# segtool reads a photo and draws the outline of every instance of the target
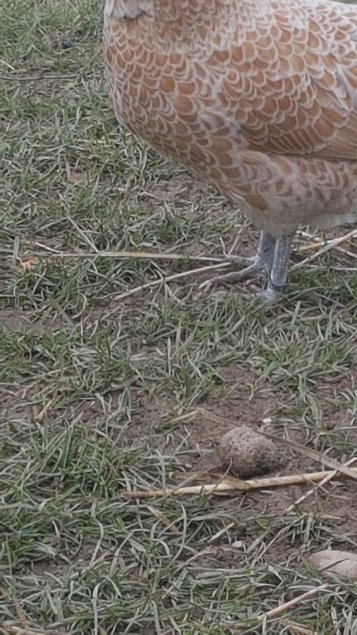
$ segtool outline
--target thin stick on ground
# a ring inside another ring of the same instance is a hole
[[[230,264],[228,263],[220,263],[220,264],[198,268],[171,275],[171,276],[164,277],[157,280],[146,283],[142,285],[129,290],[117,296],[115,296],[115,300],[118,301],[125,299],[142,291],[157,287],[163,284],[188,277],[205,273],[209,271],[225,268]]]
[[[300,624],[294,623],[288,620],[284,621],[283,622],[284,626],[288,627],[288,631],[286,631],[292,635],[319,635],[315,630],[309,629],[302,626]]]
[[[325,478],[320,482],[316,482],[316,484],[285,509],[281,515],[285,516],[295,510],[296,506],[303,502],[316,491],[316,489],[321,487],[338,476],[339,473],[336,469],[332,472],[327,472]],[[253,543],[249,546],[247,552],[249,553],[254,552],[257,547],[265,538],[271,534],[276,526],[274,522],[270,527],[263,532],[260,536],[255,539]],[[348,467],[356,461],[357,459],[354,458],[345,464],[345,467]],[[261,555],[267,551],[270,545],[266,545]]]
[[[329,240],[323,240],[317,235],[313,235],[308,232],[302,230],[298,230],[297,235],[301,237],[301,236],[309,240],[304,244],[300,244],[296,247],[298,252],[310,251],[314,251],[316,249],[328,247],[330,248],[334,248],[347,240],[357,237],[356,229],[354,228],[348,233]]]
[[[236,491],[248,491],[252,489],[262,489],[276,487],[281,487],[312,482],[318,482],[323,480],[328,477],[331,478],[346,476],[346,474],[335,471],[328,472],[323,471],[321,472],[315,472],[277,477],[264,478],[253,480],[227,479],[217,483],[181,487],[155,490],[139,490],[120,492],[121,496],[131,499],[134,498],[155,498],[169,496],[197,495],[230,493]],[[357,467],[349,470],[357,479]]]
[[[135,251],[109,251],[105,250],[81,251],[77,252],[56,250],[41,243],[35,243],[43,249],[43,251],[34,251],[29,249],[23,257],[27,259],[28,257],[50,259],[90,259],[105,258],[119,260],[144,260],[187,261],[209,262],[226,264],[227,267],[231,264],[226,256],[209,256],[190,254],[180,254],[172,252],[157,252]],[[0,248],[0,253],[7,255],[13,255],[13,250]],[[87,237],[81,230],[81,235],[87,242]],[[74,219],[71,219],[72,224]]]
[[[64,635],[58,631],[53,631],[33,630],[26,627],[19,627],[14,624],[10,622],[3,622],[2,629],[9,635]]]
[[[304,601],[313,597],[321,591],[327,588],[326,584],[312,589],[289,601],[282,604],[267,612],[259,618],[259,621],[276,617],[280,615],[286,611],[300,604]]]
[[[240,243],[245,226],[246,225],[241,225],[238,230],[235,236],[232,244],[228,252],[228,256],[234,254],[237,248]]]
[[[294,510],[295,507],[303,502],[317,490],[317,484],[307,492],[301,496],[285,510],[285,514],[287,514]],[[335,471],[327,473],[327,475],[318,485],[320,488],[327,483],[332,480],[338,475],[338,471],[336,469]],[[348,467],[354,463],[357,459],[353,458],[345,464],[344,467]]]
[[[327,456],[322,453],[289,440],[272,435],[262,431],[259,432],[261,434],[269,439],[287,446],[297,451],[304,456],[321,463],[357,481],[357,471],[348,467],[347,465],[342,464],[335,460]]]
[[[36,421],[40,423],[44,418],[48,412],[52,407],[56,401],[57,395],[53,396],[50,400],[46,402],[44,406],[40,411],[35,417]]]
[[[312,261],[312,260],[317,258],[324,253],[334,248],[344,242],[350,239],[357,237],[357,230],[355,229],[345,235],[335,238],[330,241],[321,248],[310,256],[298,263],[297,263],[291,267],[291,270],[295,270],[304,266]],[[299,249],[299,251],[304,251],[309,249],[307,248],[312,248],[316,246],[314,245],[307,245]]]
[[[170,532],[171,533],[177,535],[181,535],[181,532],[179,530],[172,521],[170,521],[166,515],[159,510],[149,505],[148,504],[147,508],[154,517],[161,523],[166,527],[167,527]]]
[[[4,75],[0,75],[0,80],[5,81],[27,82],[40,81],[42,80],[45,81],[53,80],[58,81],[67,80],[78,79],[78,74],[64,75],[47,75],[44,73],[42,73],[37,76],[32,75],[28,76],[18,76]]]

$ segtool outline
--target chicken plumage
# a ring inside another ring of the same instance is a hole
[[[117,119],[160,152],[178,160],[215,186],[246,214],[261,231],[257,256],[248,268],[238,273],[238,278],[251,275],[265,267],[270,274],[266,297],[271,298],[287,284],[287,266],[293,237],[300,224],[328,228],[355,220],[357,207],[357,6],[322,0],[106,0],[104,14],[104,41],[107,85]]]

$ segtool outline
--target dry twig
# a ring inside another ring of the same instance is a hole
[[[40,243],[35,243],[43,249],[43,251],[36,251],[28,250],[24,258],[64,259],[88,259],[107,258],[121,260],[150,260],[155,261],[159,260],[170,261],[184,261],[212,262],[225,264],[225,266],[230,266],[230,262],[228,258],[224,256],[208,256],[184,254],[180,254],[172,252],[156,252],[134,251],[105,251],[95,250],[86,252],[84,251],[76,252],[55,250]],[[14,250],[5,249],[1,249],[0,253],[12,255]],[[82,236],[88,243],[88,237],[81,231]]]
[[[2,625],[2,629],[9,635],[64,635],[58,631],[47,631],[33,630],[26,627],[19,627],[14,624],[10,622],[4,622]]]
[[[355,229],[345,235],[333,239],[324,244],[324,246],[319,249],[313,254],[302,261],[292,266],[290,270],[294,270],[302,267],[318,257],[322,254],[334,248],[344,242],[350,239],[357,237],[357,230]],[[304,246],[299,249],[299,251],[307,251],[316,248],[316,243],[310,243]]]
[[[319,592],[327,588],[325,584],[312,589],[291,600],[282,604],[267,612],[260,618],[260,621],[264,621],[266,619],[273,618],[292,608],[293,608],[302,602],[315,596]]]
[[[328,472],[324,471],[265,478],[253,480],[244,480],[231,478],[225,479],[218,483],[197,485],[173,488],[154,490],[138,490],[121,492],[121,496],[128,498],[155,498],[167,496],[180,496],[192,494],[195,495],[216,494],[229,493],[235,491],[248,491],[252,489],[262,489],[266,488],[287,486],[312,482],[319,482],[329,477],[330,479],[339,476],[353,474],[353,478],[357,479],[357,468],[352,469],[348,469],[348,473],[334,471]]]
[[[297,451],[304,456],[308,457],[318,462],[320,462],[354,480],[357,480],[357,470],[349,468],[347,465],[344,465],[335,460],[328,457],[322,453],[307,447],[301,445],[283,438],[277,437],[275,435],[271,435],[260,430],[259,433],[273,441],[284,444]]]
[[[221,263],[219,264],[210,266],[202,267],[190,270],[187,270],[183,272],[160,278],[159,280],[152,281],[148,283],[142,285],[129,290],[117,296],[115,296],[115,300],[118,301],[125,299],[142,291],[157,287],[163,284],[195,275],[198,275],[202,273],[227,267],[228,263]]]
[[[314,630],[312,630],[304,627],[299,624],[297,624],[287,620],[283,622],[285,627],[286,626],[289,630],[290,635],[320,635]]]
[[[284,513],[289,513],[294,510],[295,507],[300,504],[304,501],[316,491],[316,485],[307,492],[301,496],[292,504],[287,508]],[[328,482],[334,479],[338,475],[338,471],[336,470],[332,472],[328,472],[326,477],[318,484],[320,488]],[[344,467],[348,467],[354,463],[357,459],[357,458],[353,458],[345,464]]]

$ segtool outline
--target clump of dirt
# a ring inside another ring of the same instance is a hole
[[[222,437],[219,448],[219,455],[224,469],[229,470],[238,477],[245,478],[249,478],[269,472],[279,468],[284,462],[283,458],[277,446],[270,440],[246,426],[237,426],[228,432]]]

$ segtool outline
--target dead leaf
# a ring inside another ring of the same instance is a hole
[[[30,270],[34,268],[36,264],[37,258],[35,257],[29,257],[22,260],[20,260],[20,266],[25,270]]]

